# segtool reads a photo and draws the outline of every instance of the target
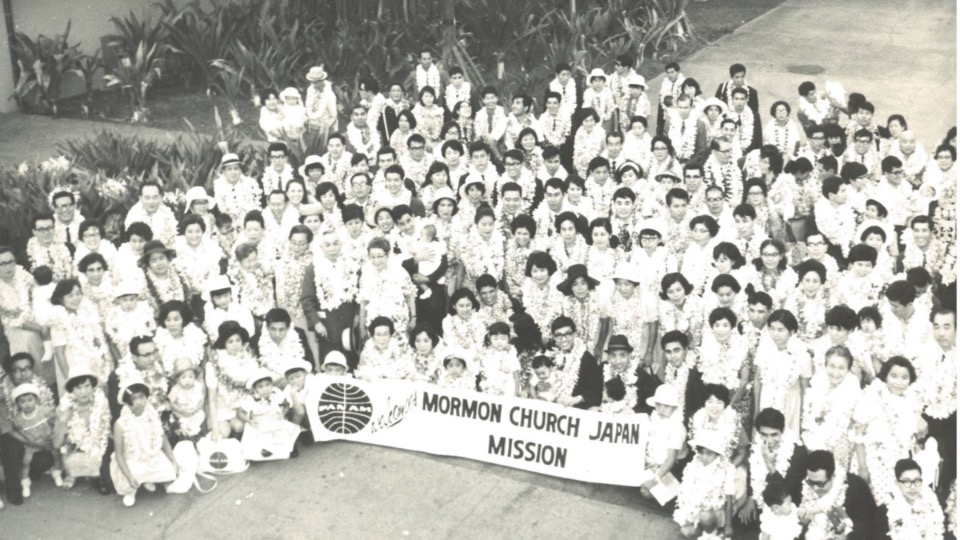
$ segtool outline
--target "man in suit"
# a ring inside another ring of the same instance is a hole
[[[756,89],[747,85],[745,78],[746,76],[746,69],[744,65],[738,63],[732,65],[729,69],[730,79],[718,86],[715,97],[725,102],[729,107],[733,107],[732,92],[734,88],[743,88],[748,91],[747,106],[753,111],[755,115],[759,116],[759,111],[758,94]]]
[[[804,481],[808,489],[802,491],[804,499],[798,502],[800,520],[809,535],[812,527],[816,527],[818,513],[827,513],[831,508],[842,507],[853,524],[845,537],[852,540],[877,538],[874,529],[877,524],[877,506],[866,482],[858,476],[842,470],[837,471],[833,454],[825,450],[818,450],[808,453],[805,462],[806,476]]]

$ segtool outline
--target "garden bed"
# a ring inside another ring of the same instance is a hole
[[[672,38],[666,42],[666,50],[659,51],[656,59],[645,58],[638,71],[649,80],[661,74],[664,62],[682,61],[707,44],[712,42],[779,5],[786,0],[708,0],[690,2],[686,9],[688,20],[695,33],[695,37],[684,40]],[[224,116],[230,105],[225,98],[207,95],[206,87],[198,86],[185,86],[181,83],[164,82],[151,89],[149,106],[150,116],[143,125],[166,130],[187,131],[191,125],[200,133],[212,135],[218,133],[214,118],[214,107]],[[130,101],[121,98],[117,90],[94,91],[89,102],[82,96],[62,100],[58,105],[58,116],[118,123],[128,123],[133,113]],[[250,99],[235,103],[244,122],[241,131],[254,135],[257,129],[258,111]],[[508,61],[507,70],[511,69]]]

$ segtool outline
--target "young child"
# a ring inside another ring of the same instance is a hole
[[[544,355],[539,355],[532,359],[531,366],[537,379],[537,383],[532,386],[531,398],[552,402],[556,402],[557,392],[561,383],[559,375],[556,371],[553,359]]]
[[[650,414],[649,430],[645,452],[645,468],[653,476],[641,486],[641,494],[646,497],[652,497],[650,490],[669,474],[677,462],[683,460],[688,452],[686,443],[687,433],[681,414],[673,414],[679,407],[679,397],[676,389],[668,384],[661,384],[656,390],[653,396],[647,399],[647,405],[654,408],[654,412]]]
[[[630,414],[634,413],[626,399],[627,391],[623,381],[620,377],[616,377],[605,382],[603,392],[603,401],[599,411],[606,413],[621,414]]]
[[[292,87],[288,87],[281,92],[280,97],[282,102],[284,135],[289,139],[298,141],[303,134],[307,118],[306,110],[301,100],[301,96],[298,90]]]
[[[248,380],[246,387],[249,393],[243,398],[237,411],[237,416],[245,425],[249,424],[257,428],[266,428],[270,423],[283,421],[290,404],[283,392],[274,385],[275,373],[260,367]]]
[[[283,372],[287,384],[284,390],[285,396],[290,405],[285,416],[287,420],[298,426],[306,433],[310,428],[309,420],[306,413],[305,401],[307,395],[315,383],[315,377],[312,373],[313,366],[307,361],[299,359],[291,359],[284,366]],[[346,372],[346,360],[343,354],[335,350],[328,353],[324,361],[324,366],[339,367],[342,374]],[[298,450],[294,449],[292,456],[298,455]],[[301,438],[307,436],[302,434]],[[331,374],[335,370],[331,369]]]
[[[53,453],[54,463],[51,475],[57,488],[63,485],[62,472],[63,468],[59,449],[53,447],[53,441],[54,411],[39,405],[39,389],[33,383],[25,383],[13,388],[12,397],[16,409],[13,415],[14,431],[30,443],[24,445],[24,452],[21,478],[22,496],[27,499],[31,494],[30,466],[35,453],[44,449],[48,449]]]
[[[178,437],[196,442],[201,433],[206,416],[204,407],[205,403],[206,391],[203,383],[200,379],[200,369],[190,358],[177,358],[174,364],[174,370],[170,378],[175,382],[168,394],[171,410],[171,421],[175,427],[174,432]]]
[[[798,539],[802,531],[796,507],[784,483],[780,481],[769,481],[763,491],[762,496],[767,509],[760,514],[760,540],[793,540]]]
[[[443,257],[446,253],[446,247],[444,243],[439,241],[437,237],[437,230],[435,225],[428,223],[421,228],[419,240],[411,242],[411,255],[417,256],[423,253],[429,254],[429,258],[418,262],[417,267],[417,272],[428,277],[439,269]],[[421,292],[419,299],[427,299],[431,297],[432,291],[430,287],[430,282],[417,285]],[[445,281],[442,275],[439,280],[439,284],[443,284]]]
[[[497,395],[518,396],[520,383],[520,365],[516,350],[510,343],[510,326],[504,322],[497,322],[489,326],[484,342],[484,346],[478,354],[478,363],[481,369],[479,386],[482,392]]]
[[[119,284],[115,290],[115,306],[111,308],[107,315],[106,329],[114,347],[118,350],[121,358],[129,354],[129,343],[133,337],[141,335],[152,335],[156,329],[153,310],[148,302],[140,299],[138,287],[134,283],[127,282]]]
[[[324,375],[333,376],[341,376],[352,377],[349,371],[345,356],[340,352],[335,350],[329,352],[325,358],[321,368]]]
[[[470,351],[462,349],[448,349],[447,354],[443,361],[443,367],[441,370],[436,384],[442,388],[476,391],[476,377],[467,367],[467,362],[471,355]]]
[[[731,517],[725,509],[732,508],[732,499],[735,492],[735,481],[734,468],[724,456],[725,444],[720,438],[711,434],[704,434],[690,442],[696,449],[697,457],[686,466],[680,488],[673,520],[681,526],[680,532],[686,538],[693,538],[700,532],[712,531],[718,527],[724,527],[728,533],[733,530],[730,524]]]
[[[234,300],[234,289],[227,275],[218,275],[211,278],[206,287],[206,295],[210,301],[205,304],[203,326],[211,341],[215,342],[218,337],[218,329],[221,324],[227,321],[236,321],[249,335],[253,335],[256,331],[255,323],[251,312]]]

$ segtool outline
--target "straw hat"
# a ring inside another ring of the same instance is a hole
[[[646,90],[647,86],[645,79],[642,75],[635,73],[628,78],[627,83],[628,86],[639,86],[645,90]]]
[[[679,397],[676,389],[671,384],[662,384],[656,388],[655,395],[645,400],[648,406],[665,405],[675,407],[679,407]]]
[[[608,79],[606,73],[600,68],[596,68],[591,71],[587,80],[591,81],[595,78],[603,78],[604,80]]]
[[[326,80],[328,75],[323,65],[314,66],[309,69],[306,75],[306,79],[311,82],[315,82],[319,81]]]
[[[145,268],[149,262],[150,256],[156,253],[163,253],[169,261],[170,260],[176,257],[176,251],[173,249],[167,248],[163,242],[159,240],[151,240],[145,244],[142,255],[139,261],[139,265],[141,268]]]
[[[216,200],[212,197],[208,195],[204,187],[200,186],[194,186],[187,191],[185,195],[186,204],[185,208],[189,210],[192,204],[197,201],[205,199],[208,203],[210,210],[216,207]]]
[[[253,387],[259,382],[266,379],[273,381],[277,378],[275,374],[271,371],[262,367],[257,369],[251,377],[247,381],[245,387],[249,390],[253,390]]]

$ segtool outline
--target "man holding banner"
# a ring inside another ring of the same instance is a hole
[[[576,326],[573,320],[565,316],[559,316],[552,322],[551,329],[554,340],[554,346],[548,353],[554,360],[556,368],[560,371],[561,387],[557,393],[557,404],[586,409],[601,405],[603,388],[603,373],[598,361],[587,349],[585,344],[575,336]]]

